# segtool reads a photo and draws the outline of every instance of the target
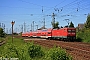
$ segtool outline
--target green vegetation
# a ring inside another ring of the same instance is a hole
[[[74,27],[74,25],[71,20],[69,27]]]
[[[40,46],[38,45],[31,44],[28,49],[29,56],[32,58],[36,58],[40,57],[41,58],[44,54],[44,52],[42,51]]]
[[[90,28],[90,14],[88,14],[86,23],[85,24],[85,28]]]
[[[55,48],[51,48],[46,54],[45,59],[48,60],[72,60],[72,57],[66,54],[65,50],[64,50],[59,47],[58,48],[54,47]]]
[[[0,37],[5,37],[5,34],[2,28],[0,28]]]
[[[4,41],[5,39],[5,34],[2,28],[0,28],[0,42]]]
[[[90,14],[88,14],[86,23],[85,24],[85,28],[82,29],[77,32],[77,41],[83,42],[90,43]]]
[[[53,27],[53,29],[58,28],[59,28],[58,24],[59,26],[59,22],[51,22],[51,23]]]
[[[77,41],[88,43],[90,43],[90,29],[83,29],[78,32],[77,33]]]
[[[1,38],[0,36],[0,42],[4,41],[5,38]]]
[[[8,39],[6,44],[5,44],[1,46],[0,47],[0,58],[3,58],[1,57],[6,58],[19,58],[19,60],[72,60],[72,58],[66,54],[65,50],[62,49],[58,47],[59,48],[54,47],[56,48],[52,48],[50,49],[44,48],[38,45],[33,44],[33,42],[27,43],[24,42],[22,38],[14,38],[14,40],[13,44],[10,36],[6,39]]]

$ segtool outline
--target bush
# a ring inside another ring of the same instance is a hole
[[[29,46],[28,51],[30,57],[33,58],[38,58],[43,56],[44,54],[44,52],[42,51],[40,46],[39,45],[35,45],[33,44]]]
[[[5,34],[2,28],[0,28],[0,37],[5,37]]]
[[[78,38],[74,41],[78,42],[82,42],[83,39],[79,38],[81,37],[76,37]]]
[[[77,33],[77,41],[82,42],[90,43],[90,29],[84,29],[78,32]]]
[[[17,45],[10,44],[6,44],[6,45],[2,51],[2,56],[6,57],[4,58],[9,58],[13,57],[14,58],[18,57],[18,52],[16,46]]]
[[[0,52],[2,52],[0,57],[7,58],[19,58],[19,60],[30,60],[29,54],[28,53],[28,49],[27,51],[28,47],[27,44],[18,46],[14,44],[10,43],[7,43],[4,47],[4,49]]]
[[[65,51],[59,47],[57,48],[53,48],[48,51],[48,53],[46,53],[45,59],[48,60],[72,60],[72,58],[71,57],[67,55]]]

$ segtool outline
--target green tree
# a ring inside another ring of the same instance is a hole
[[[60,27],[58,26],[59,24],[59,22],[54,23],[53,21],[52,24],[53,29],[58,28]]]
[[[55,28],[59,28],[59,25],[58,27],[59,23],[60,22],[56,22],[55,27]]]
[[[0,37],[4,37],[5,35],[5,34],[2,28],[0,28]]]
[[[74,27],[74,25],[71,20],[69,27]]]
[[[85,24],[85,28],[90,28],[90,14],[88,14],[86,23]]]

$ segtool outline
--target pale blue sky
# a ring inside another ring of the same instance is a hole
[[[34,22],[35,20],[35,25],[39,25],[39,29],[42,25],[43,27],[43,18],[45,18],[46,23],[46,27],[49,28],[51,28],[51,24],[52,18],[51,16],[46,16],[48,15],[52,15],[52,13],[55,13],[56,17],[55,15],[56,21],[58,21],[60,25],[58,26],[63,26],[67,25],[67,22],[62,20],[68,19],[74,23],[76,27],[78,23],[85,23],[87,15],[84,15],[90,13],[90,0],[0,0],[0,23],[4,23],[5,24],[7,29],[9,30],[11,27],[11,22],[12,20],[15,21],[14,29],[16,32],[16,29],[18,29],[17,31],[21,31],[20,27],[25,21],[26,25],[27,31],[29,31],[31,26],[30,26],[33,20]],[[43,9],[43,13],[42,11]],[[35,28],[36,30],[36,27]]]

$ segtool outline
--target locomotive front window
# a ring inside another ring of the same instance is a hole
[[[72,30],[72,32],[75,32],[75,30]]]
[[[71,32],[71,30],[68,30],[68,32]]]
[[[68,32],[77,32],[74,30],[68,30]]]

